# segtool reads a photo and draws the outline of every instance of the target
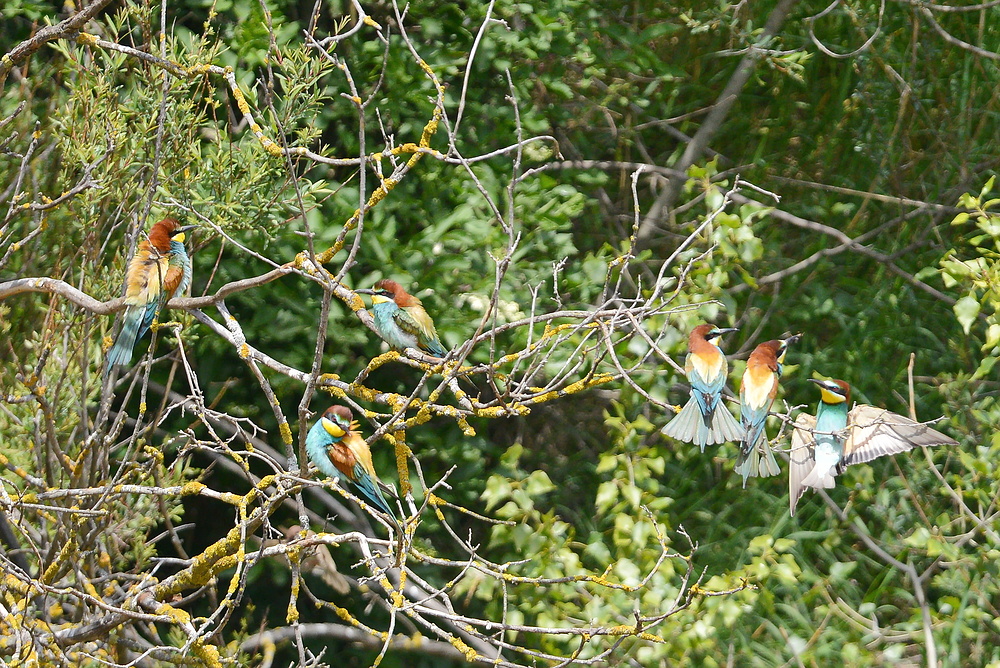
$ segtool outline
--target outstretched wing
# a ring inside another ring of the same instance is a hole
[[[849,465],[868,462],[878,457],[905,452],[920,446],[949,445],[957,445],[956,441],[933,429],[929,426],[883,409],[867,405],[857,405],[848,414],[848,435],[844,447],[844,456],[838,467],[838,473],[843,471]]]
[[[789,454],[789,494],[790,514],[794,515],[796,506],[805,489],[802,482],[815,467],[814,449],[815,445],[814,432],[816,424],[816,417],[801,412],[796,418],[791,440],[791,450]]]

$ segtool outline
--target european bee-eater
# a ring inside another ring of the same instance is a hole
[[[358,431],[358,423],[354,421],[350,409],[341,405],[334,405],[327,409],[317,422],[309,430],[306,441],[306,450],[310,459],[323,474],[334,478],[345,477],[352,484],[357,495],[377,509],[389,516],[393,523],[398,525],[395,514],[386,501],[379,487],[380,482],[373,465],[370,449]]]
[[[765,426],[766,419],[777,393],[788,345],[798,341],[802,335],[796,335],[780,340],[771,340],[759,344],[750,355],[742,378],[740,391],[741,411],[741,422],[744,433],[734,470],[743,476],[743,487],[750,476],[776,476],[780,470],[768,442]]]
[[[662,433],[673,438],[698,445],[703,453],[706,445],[741,440],[743,433],[740,425],[720,400],[728,375],[728,363],[718,344],[718,340],[723,334],[737,330],[733,328],[718,328],[709,324],[703,324],[696,327],[689,336],[689,352],[686,359],[685,371],[691,385],[691,396],[681,411],[662,429]]]
[[[842,380],[810,380],[819,386],[821,398],[815,417],[804,414],[799,415],[792,435],[789,474],[790,514],[794,515],[797,503],[806,488],[834,488],[834,477],[842,473],[849,465],[867,462],[879,457],[908,451],[918,446],[957,445],[956,441],[924,424],[870,405],[857,405],[849,411],[850,386]]]
[[[183,295],[190,285],[192,274],[191,262],[184,245],[186,231],[194,226],[179,227],[178,220],[168,217],[153,225],[147,238],[139,242],[137,249],[129,264],[126,275],[125,313],[122,327],[115,343],[106,356],[105,377],[115,365],[127,365],[131,361],[135,344],[148,330],[160,310],[174,295]]]
[[[438,337],[433,321],[423,308],[420,300],[406,292],[396,281],[383,279],[376,283],[375,288],[357,290],[358,294],[371,294],[374,325],[377,332],[393,349],[401,351],[405,348],[417,348],[439,357],[447,356],[447,352]]]

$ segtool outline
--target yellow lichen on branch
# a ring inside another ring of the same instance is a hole
[[[290,446],[293,442],[291,430],[287,422],[282,422],[279,426],[279,432],[281,436],[282,441],[286,446]]]
[[[205,643],[203,638],[197,637],[193,642],[191,648],[192,653],[200,659],[204,665],[210,668],[222,668],[218,650],[215,646]],[[162,603],[155,610],[155,614],[169,618],[178,626],[192,628],[192,622],[190,614],[183,610],[174,607],[166,603]]]
[[[364,211],[366,212],[382,201],[400,180],[397,178],[388,178],[382,180],[380,184],[372,193],[365,204]],[[428,148],[432,137],[436,132],[442,117],[443,111],[440,105],[436,105],[432,117],[424,127],[421,136],[419,148]],[[342,237],[334,245],[317,255],[317,260],[322,264],[329,262],[343,247],[346,239]],[[343,228],[347,231],[354,229],[357,225],[363,212],[358,208],[351,217],[344,224]],[[396,170],[404,173],[413,168],[424,155],[424,151],[416,151],[405,164],[405,170]],[[431,69],[425,62],[421,60],[421,66],[432,78],[436,82],[436,77]],[[440,88],[440,84],[436,84],[439,89],[439,95],[443,95],[443,89]]]
[[[411,491],[411,486],[409,482],[407,459],[410,455],[411,451],[405,441],[405,429],[397,429],[392,432],[392,437],[394,446],[395,456],[400,485],[400,493],[403,497]]]
[[[472,662],[476,661],[478,657],[478,653],[464,642],[461,638],[453,637],[450,641],[453,646],[460,652],[462,653],[467,661]]]
[[[98,38],[94,35],[84,32],[80,32],[76,38],[77,43],[84,45],[93,46],[97,46],[98,42]]]

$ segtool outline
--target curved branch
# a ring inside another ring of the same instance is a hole
[[[41,292],[60,295],[78,306],[98,315],[110,315],[124,308],[124,299],[120,297],[105,301],[98,300],[62,280],[48,277],[30,277],[11,280],[0,284],[0,300],[16,295],[29,292]],[[198,297],[176,297],[168,302],[167,307],[189,310],[213,306],[221,302],[229,295],[261,286],[287,274],[299,272],[292,265],[286,265],[261,275],[228,283],[222,286],[215,294]]]
[[[325,639],[359,644],[370,649],[379,649],[383,643],[382,639],[355,628],[333,623],[307,623],[291,627],[270,630],[250,636],[240,646],[240,652],[256,653],[262,648],[274,644],[291,641],[299,636],[305,639]],[[389,641],[389,651],[411,652],[448,659],[452,661],[463,661],[466,657],[449,643],[425,638],[415,639],[396,634]]]
[[[6,78],[12,68],[25,60],[47,43],[55,40],[74,36],[85,24],[93,18],[109,4],[112,0],[96,0],[92,4],[84,8],[74,15],[53,26],[43,28],[30,38],[20,43],[9,52],[0,58],[0,89],[2,89]]]
[[[824,249],[783,270],[760,279],[759,284],[773,283],[806,268],[822,258],[848,250],[852,250],[876,261],[885,266],[890,271],[922,291],[951,306],[957,303],[955,299],[924,282],[897,266],[891,257],[863,244],[862,240],[868,238],[868,234],[858,238],[853,238],[835,228],[818,222],[805,219],[785,211],[771,208],[769,215],[775,219],[797,227],[830,236],[841,243],[836,247]],[[732,198],[736,202],[742,204],[752,204],[763,207],[767,206],[735,193]],[[739,292],[750,288],[749,283],[731,287],[731,292]]]
[[[977,12],[982,10],[1000,6],[1000,0],[991,0],[978,4],[963,6],[956,6],[942,5],[925,2],[921,0],[900,0],[905,3],[920,8],[942,13],[954,13]]]
[[[948,32],[938,23],[929,9],[922,7],[920,10],[921,15],[925,18],[934,30],[947,42],[976,55],[993,60],[1000,60],[1000,53],[989,51],[968,43],[955,37]]]
[[[11,296],[28,292],[45,292],[62,296],[78,306],[98,315],[105,315],[112,314],[124,307],[124,299],[120,297],[104,302],[98,300],[59,279],[43,277],[16,279],[0,283],[0,301]]]

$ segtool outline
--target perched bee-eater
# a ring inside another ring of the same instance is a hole
[[[179,227],[178,220],[168,217],[153,225],[147,238],[139,242],[137,249],[129,264],[126,275],[125,313],[122,327],[115,343],[106,356],[105,377],[115,365],[127,365],[131,361],[135,344],[148,330],[160,310],[175,295],[183,295],[190,285],[192,274],[191,262],[184,245],[186,231],[195,226]]]
[[[420,349],[438,357],[446,356],[447,352],[438,337],[433,321],[424,309],[419,299],[409,294],[395,280],[383,279],[376,283],[373,289],[360,289],[357,293],[371,295],[374,325],[380,337],[394,349],[400,351],[407,347]]]
[[[696,327],[689,336],[689,352],[686,359],[685,371],[691,385],[691,395],[683,409],[662,429],[662,433],[673,438],[698,445],[703,453],[706,445],[741,440],[743,433],[740,425],[721,401],[728,374],[728,363],[717,341],[723,334],[737,330],[733,328],[718,328],[709,324],[703,324]]]
[[[879,457],[908,451],[918,446],[957,445],[956,441],[924,424],[870,405],[857,405],[849,411],[850,386],[842,380],[824,380],[808,379],[819,386],[821,398],[815,418],[802,413],[797,417],[791,441],[789,476],[790,514],[794,515],[797,503],[806,488],[834,488],[834,477],[842,473],[849,465],[867,462]]]
[[[354,421],[350,409],[341,405],[334,405],[327,409],[317,422],[309,430],[306,441],[306,450],[310,459],[323,474],[334,478],[345,477],[351,483],[358,496],[386,515],[398,526],[395,514],[386,501],[379,487],[380,482],[373,465],[370,449],[358,431],[358,423]]]
[[[776,476],[780,470],[768,442],[765,426],[766,419],[777,393],[788,345],[798,341],[802,335],[796,335],[780,340],[771,340],[759,344],[750,355],[742,378],[740,391],[741,411],[741,422],[744,434],[734,470],[743,476],[744,488],[749,476]]]

